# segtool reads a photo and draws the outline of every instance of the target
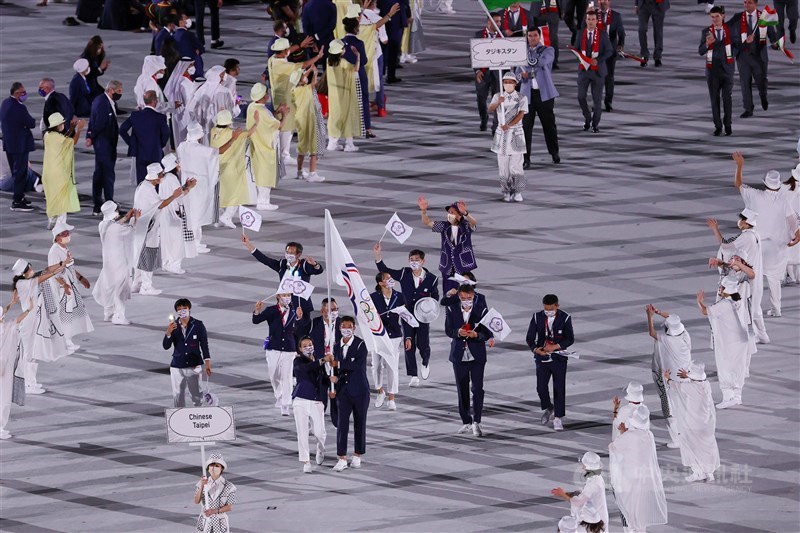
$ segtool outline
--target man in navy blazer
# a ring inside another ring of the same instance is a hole
[[[155,109],[158,99],[155,91],[145,91],[143,99],[145,104],[145,109],[134,111],[123,123],[120,129],[120,135],[128,145],[127,155],[135,158],[137,178],[137,183],[141,183],[145,179],[147,165],[161,161],[163,155],[163,148],[169,143],[170,133],[166,116]]]
[[[11,210],[29,212],[34,211],[29,202],[24,196],[27,180],[29,153],[35,149],[33,136],[31,131],[36,125],[35,119],[31,116],[23,102],[27,99],[27,93],[24,86],[21,82],[13,82],[10,91],[10,97],[4,100],[0,106],[0,125],[3,137],[3,146],[14,181],[14,190]]]
[[[378,0],[377,5],[381,14],[387,15],[394,4],[399,4],[400,8],[389,20],[384,27],[387,33],[388,41],[386,45],[382,44],[387,76],[386,82],[390,84],[403,81],[396,76],[396,71],[399,53],[404,30],[409,25],[408,14],[410,10],[409,0]]]
[[[302,25],[305,33],[313,38],[318,47],[324,46],[327,51],[329,43],[334,39],[334,30],[336,26],[337,18],[337,9],[332,0],[310,0],[303,6],[302,13]]]
[[[726,136],[730,136],[732,132],[732,92],[734,80],[735,63],[741,44],[741,40],[738,29],[730,28],[724,21],[724,9],[718,5],[710,9],[711,26],[702,30],[701,40],[698,50],[699,54],[706,57],[706,64],[705,73],[711,102],[712,116],[715,127],[714,136],[719,136],[724,126]],[[723,115],[720,119],[720,103],[723,108]],[[730,45],[730,50],[727,49],[726,40]],[[711,57],[707,54],[711,51]]]
[[[458,395],[459,411],[463,425],[458,431],[459,435],[471,431],[476,436],[482,436],[481,422],[484,399],[483,379],[486,360],[486,342],[493,337],[491,331],[479,323],[488,310],[485,304],[476,299],[474,289],[471,285],[461,285],[458,290],[459,303],[449,306],[446,311],[445,328],[446,335],[451,338],[449,360],[453,366]],[[472,393],[472,414],[470,410],[470,382]]]
[[[365,342],[354,334],[355,328],[355,319],[349,315],[341,318],[341,341],[334,345],[334,360],[332,364],[335,368],[335,395],[338,407],[337,440],[337,454],[339,459],[333,470],[339,472],[347,468],[347,448],[351,413],[353,416],[354,438],[354,452],[350,466],[357,468],[361,466],[361,457],[366,451],[366,425],[367,413],[370,401],[370,390],[366,372],[368,351]]]
[[[44,78],[39,82],[38,92],[44,99],[44,103],[41,126],[42,133],[43,135],[47,128],[48,119],[52,114],[58,112],[64,117],[65,124],[70,125],[73,121],[74,113],[72,105],[68,97],[61,93],[55,91],[55,81],[51,78]]]
[[[104,201],[113,201],[115,181],[115,168],[119,130],[117,119],[115,102],[121,98],[122,92],[122,83],[116,80],[112,80],[107,84],[105,92],[94,99],[86,136],[88,144],[93,147],[95,156],[95,166],[92,189],[94,207],[92,215],[101,216],[101,207]]]
[[[195,33],[187,30],[186,25],[187,17],[184,15],[179,18],[178,25],[173,35],[173,38],[177,46],[178,53],[180,57],[189,57],[194,61],[195,71],[193,78],[197,78],[204,77],[204,68],[202,55],[205,51],[204,46],[200,41]]]
[[[557,295],[549,294],[543,297],[544,309],[533,314],[526,336],[526,343],[534,355],[537,379],[537,391],[543,412],[541,419],[543,426],[551,421],[556,432],[563,430],[562,418],[565,414],[566,373],[568,357],[554,352],[566,349],[574,343],[574,336],[571,316],[559,309]],[[553,396],[555,407],[551,401],[549,391],[549,381],[553,378]]]
[[[76,71],[69,85],[69,97],[76,117],[84,118],[89,117],[91,112],[92,96],[91,89],[86,77],[90,71],[89,62],[82,58],[77,60],[73,66]]]
[[[585,17],[585,26],[578,34],[576,38],[576,47],[591,62],[587,67],[579,62],[578,89],[578,101],[584,117],[584,131],[589,131],[590,125],[593,133],[599,133],[599,124],[602,113],[602,101],[607,73],[607,60],[615,53],[607,33],[597,26],[598,19],[596,11],[587,11]],[[587,94],[590,87],[593,101],[592,109],[590,110],[587,101]]]
[[[203,370],[210,376],[211,372],[211,358],[208,345],[207,331],[202,321],[190,316],[191,303],[188,299],[182,298],[175,301],[174,308],[178,315],[177,320],[172,320],[168,326],[161,346],[166,350],[173,348],[170,370],[174,403],[174,407],[185,407],[185,392],[187,385],[194,406],[201,406],[200,375]]]

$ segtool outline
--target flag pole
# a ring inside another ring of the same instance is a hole
[[[331,265],[333,264],[331,250],[330,227],[329,221],[331,221],[330,211],[326,209],[325,212],[325,232],[324,230],[326,267],[325,269],[326,275],[328,310],[328,323],[331,324],[331,287],[332,277]],[[333,376],[333,367],[326,363],[328,376]],[[333,353],[332,347],[335,337],[335,330],[329,341],[331,348],[330,353]],[[335,392],[334,384],[330,383],[330,392]],[[323,319],[323,327],[327,327]]]
[[[384,231],[381,237],[378,242],[381,243],[387,232],[387,229],[384,229]]]
[[[494,20],[490,12],[483,2],[483,0],[479,0],[479,3],[483,10],[486,14],[488,18],[488,19],[492,21],[492,24],[495,28],[497,32],[501,37],[501,38],[505,38],[501,30],[497,25]]]

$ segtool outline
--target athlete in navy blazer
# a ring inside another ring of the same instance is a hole
[[[115,167],[119,134],[119,127],[114,105],[109,94],[121,90],[121,86],[117,88],[111,88],[94,98],[88,127],[87,136],[91,141],[95,156],[95,166],[92,189],[94,206],[93,211],[98,214],[104,201],[114,201]]]
[[[366,452],[366,426],[367,412],[370,401],[370,390],[366,372],[368,351],[364,341],[353,334],[355,327],[355,319],[351,317],[342,317],[341,324],[341,329],[350,333],[349,339],[343,335],[341,341],[334,345],[334,354],[336,370],[336,396],[338,408],[337,439],[337,454],[341,460],[346,460],[347,447],[350,425],[350,416],[353,415],[354,438],[354,455],[359,457]]]
[[[399,315],[388,311],[395,308],[406,305],[404,296],[396,290],[392,290],[388,305],[383,295],[380,291],[373,292],[370,296],[375,306],[389,337],[394,338],[402,337],[410,339],[410,335],[406,333],[407,322],[402,321]]]
[[[304,318],[297,318],[296,306],[290,304],[288,310],[288,314],[285,325],[283,322],[280,310],[278,305],[273,305],[265,308],[258,314],[253,313],[252,320],[252,324],[259,324],[263,322],[267,322],[269,330],[269,335],[265,343],[265,350],[270,350],[284,352],[296,352],[296,346],[295,329],[302,326]]]
[[[311,338],[313,342],[315,359],[319,360],[325,358],[325,323],[322,316],[306,322],[302,327],[297,330],[296,338],[301,338],[306,335]],[[338,412],[336,404],[336,398],[330,399],[330,417],[335,428],[338,423]],[[338,345],[341,341],[340,324],[340,320],[337,316],[334,321],[334,345]],[[327,311],[327,303],[325,298],[322,303],[322,310],[323,316]],[[326,395],[323,401],[327,408],[328,398]],[[328,380],[325,387],[329,387],[330,383]],[[335,306],[335,300],[333,302]]]
[[[141,183],[145,179],[147,165],[156,162],[160,162],[163,156],[163,147],[169,143],[170,137],[170,132],[165,115],[155,110],[156,99],[149,103],[145,99],[146,106],[144,109],[135,111],[125,120],[120,128],[120,136],[128,145],[127,155],[135,158],[137,178],[137,183]]]
[[[389,20],[384,26],[387,34],[388,40],[386,45],[382,45],[384,57],[386,58],[386,65],[387,83],[393,83],[400,81],[396,76],[396,72],[401,43],[404,30],[409,24],[408,15],[410,11],[409,0],[378,0],[377,5],[381,14],[388,14],[394,4],[399,4],[400,8]]]

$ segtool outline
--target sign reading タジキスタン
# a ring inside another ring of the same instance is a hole
[[[236,440],[235,429],[235,419],[232,407],[191,407],[187,408],[171,408],[165,409],[165,413],[168,443],[211,442]]]
[[[476,68],[506,69],[512,67],[527,65],[527,40],[523,37],[515,38],[483,39],[470,39],[470,45],[471,51],[470,55],[472,68]]]

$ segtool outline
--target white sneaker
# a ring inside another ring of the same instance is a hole
[[[284,416],[289,416],[290,414],[290,410],[288,405],[282,405],[281,408],[281,415]]]
[[[561,419],[562,418],[556,417],[553,420],[553,427],[555,431],[563,431],[564,428]]]
[[[112,317],[111,322],[116,325],[130,325],[131,323],[129,320],[124,317],[118,318],[120,317]]]
[[[186,273],[187,272],[183,269],[179,267],[164,267],[163,270],[170,273],[175,274],[181,275]]]
[[[387,406],[388,410],[392,411],[396,411],[397,408],[394,400],[389,400],[387,404]]]
[[[71,342],[67,341],[66,345],[68,352],[70,355],[80,349],[80,346]]]
[[[329,151],[336,151],[340,149],[338,142],[329,140],[327,147],[328,152]]]
[[[506,202],[510,202],[512,201],[512,197],[511,195],[506,193],[506,194],[503,195],[503,201]]]
[[[483,436],[482,430],[480,424],[476,422],[475,421],[472,425],[472,431],[473,435],[479,437]]]
[[[55,225],[56,219],[55,217],[51,217],[48,219],[47,230],[51,230],[53,229]]]
[[[109,312],[104,312],[104,319],[102,319],[106,322],[111,321],[111,320],[113,316],[113,311]]]
[[[360,468],[362,465],[360,456],[358,456],[354,455],[350,463],[350,467],[355,468]]]
[[[379,392],[379,393],[376,400],[375,405],[376,408],[380,408],[384,403],[386,398],[386,396],[385,392]]]
[[[316,172],[312,172],[306,178],[308,182],[315,183],[321,182],[325,181],[325,177],[321,176]]]
[[[469,423],[471,424],[465,424],[456,432],[459,434],[464,434],[472,431],[473,427],[473,424]]]
[[[452,7],[448,7],[446,13],[449,14],[455,14],[456,12]]]
[[[273,211],[279,209],[279,206],[270,203],[268,204],[257,204],[256,209],[260,211]]]
[[[685,477],[685,480],[688,482],[702,481],[706,479],[706,475],[705,474],[701,472],[702,473],[693,473],[690,475]]]
[[[705,475],[707,483],[708,482],[712,482],[716,479],[715,478],[713,473],[706,473]]]
[[[6,440],[12,438],[12,434],[11,433],[4,429],[0,429],[0,440]]]
[[[161,295],[162,291],[153,287],[142,287],[139,292],[140,295],[149,296]]]
[[[25,390],[26,394],[29,394],[35,395],[44,394],[47,390],[40,385],[37,386],[39,387],[27,387],[27,385]]]
[[[227,227],[232,229],[236,229],[236,227],[232,220],[233,219],[226,219],[220,218],[219,224],[220,222],[221,226]]]
[[[768,335],[764,334],[766,335],[760,336],[759,335],[756,339],[756,343],[763,344],[769,344],[771,341]]]
[[[408,54],[407,58],[407,62],[413,64],[418,62],[418,58],[415,56],[411,54]]]
[[[338,472],[340,472],[348,468],[348,464],[346,460],[344,459],[338,459],[337,464],[333,467],[333,471]]]
[[[289,168],[293,167],[296,167],[297,163],[296,159],[291,157],[285,157],[283,160],[285,167]]]
[[[732,407],[738,405],[736,400],[735,398],[731,398],[727,400],[724,400],[716,405],[717,410],[718,409],[724,409]]]
[[[679,448],[679,444],[674,441],[670,441],[666,444],[667,448],[673,449],[678,448]]]
[[[428,365],[422,365],[421,368],[421,376],[423,380],[427,380],[430,374],[430,360]]]
[[[317,447],[317,449],[315,459],[317,465],[322,465],[324,461],[325,457],[324,451],[318,442]]]
[[[312,467],[310,463],[304,463],[303,468],[303,473],[307,473],[309,474],[313,472]]]
[[[513,195],[513,200],[517,202],[522,202],[523,200],[521,193],[517,193]]]
[[[210,248],[204,244],[197,244],[196,247],[198,254],[208,253],[210,252]]]
[[[420,381],[418,377],[417,376],[413,376],[415,377],[412,377],[409,383],[409,386],[412,387],[416,387],[420,386]]]
[[[772,317],[780,317],[782,316],[780,311],[776,311],[775,309],[771,309],[766,312],[767,316]]]
[[[139,293],[141,289],[141,283],[132,283],[131,288],[131,293]]]
[[[351,143],[347,143],[349,144],[346,144],[343,150],[345,152],[356,152],[360,149]]]

